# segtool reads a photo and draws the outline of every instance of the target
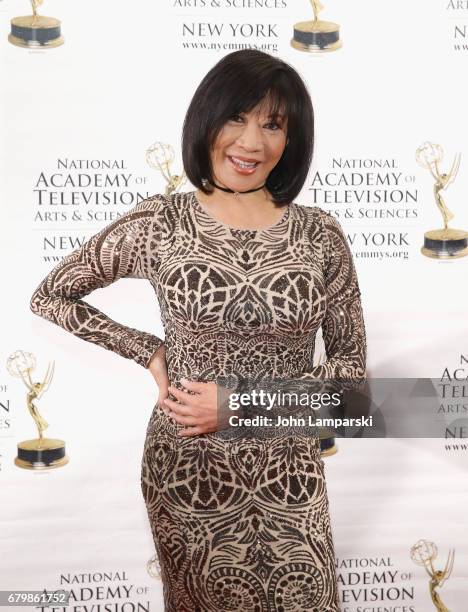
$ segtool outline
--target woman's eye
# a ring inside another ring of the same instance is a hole
[[[264,127],[265,127],[274,131],[281,130],[281,124],[275,121],[272,121],[267,123]],[[237,123],[239,123],[244,122],[244,118],[241,114],[235,114],[230,117],[230,121]]]

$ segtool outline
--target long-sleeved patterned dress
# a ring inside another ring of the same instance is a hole
[[[155,196],[142,201],[62,260],[39,285],[31,299],[32,311],[78,336],[146,366],[163,340],[155,335],[121,325],[82,300],[84,296],[123,277],[149,279],[155,291],[165,332],[166,355],[170,384],[183,390],[180,379],[209,381],[225,375],[277,378],[359,378],[365,375],[366,341],[358,284],[348,243],[336,219],[320,209],[293,203],[286,207],[281,220],[266,230],[234,229],[213,218],[198,201],[194,192]],[[177,436],[180,427],[156,405],[148,424],[142,460],[141,485],[162,573],[166,612],[299,612],[303,611],[332,612],[339,610],[334,552],[323,463],[317,436],[283,434],[226,440],[218,432],[188,438]],[[316,332],[322,327],[327,359],[322,365],[312,367]]]

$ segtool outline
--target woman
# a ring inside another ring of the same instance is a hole
[[[148,425],[142,463],[141,484],[162,572],[166,612],[304,610],[332,612],[339,608],[324,470],[317,436],[282,433],[273,436],[223,437],[217,414],[218,394],[223,386],[216,381],[249,378],[363,378],[365,369],[366,344],[358,284],[349,248],[337,220],[319,209],[293,203],[307,177],[313,145],[313,112],[309,95],[299,75],[286,63],[259,51],[245,50],[229,54],[211,69],[200,84],[188,108],[183,131],[183,157],[185,170],[196,191],[169,196],[155,195],[143,201],[68,256],[42,281],[31,299],[32,310],[80,337],[114,351],[149,369],[158,384],[159,396]],[[166,339],[119,324],[80,299],[94,289],[105,286],[124,276],[149,279],[160,304]],[[315,334],[322,327],[328,361],[312,368]]]

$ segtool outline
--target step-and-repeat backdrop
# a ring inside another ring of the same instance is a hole
[[[147,164],[146,151],[156,141],[173,146],[172,174],[181,173],[180,137],[183,117],[198,82],[223,55],[239,49],[258,48],[292,63],[309,86],[316,114],[316,151],[309,177],[297,201],[335,214],[345,229],[359,275],[368,338],[368,375],[374,378],[433,379],[442,381],[438,413],[450,422],[441,436],[337,440],[338,453],[325,459],[338,573],[344,612],[426,612],[435,608],[438,596],[450,611],[465,611],[468,580],[467,502],[468,375],[467,258],[423,255],[424,233],[444,228],[444,219],[453,215],[448,228],[468,230],[468,2],[447,0],[328,0],[319,19],[338,23],[342,48],[320,53],[303,52],[290,44],[295,23],[313,19],[313,7],[305,0],[44,1],[37,13],[60,19],[63,45],[21,48],[7,39],[14,26],[17,37],[28,22],[9,21],[32,12],[29,2],[4,0],[0,4],[2,75],[1,321],[0,347],[0,590],[71,590],[69,610],[163,610],[161,582],[153,562],[154,547],[140,487],[140,465],[145,431],[158,391],[150,373],[133,362],[85,342],[31,313],[29,300],[38,283],[63,257],[150,194],[165,192],[166,182],[157,169]],[[164,336],[150,283],[125,278],[86,299],[118,322]],[[31,413],[31,400],[48,422],[47,437],[64,440],[69,463],[53,470],[25,470],[14,462],[20,441],[34,438],[37,432]],[[34,365],[32,357],[7,367],[7,360],[17,350],[32,354],[36,360],[29,379],[11,376],[13,369],[26,371]],[[46,378],[48,365],[55,364],[52,380]]]

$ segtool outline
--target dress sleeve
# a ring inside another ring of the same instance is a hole
[[[322,364],[315,366],[306,376],[311,378],[335,380],[345,383],[348,381],[353,386],[353,380],[357,385],[365,379],[367,350],[365,326],[362,311],[360,290],[352,256],[347,239],[338,221],[330,213],[320,210],[320,216],[322,227],[323,251],[323,269],[326,292],[326,311],[322,324],[322,331],[326,354],[326,361]]]
[[[158,239],[157,225],[160,212],[165,203],[164,196],[157,195],[140,202],[129,211],[93,236],[80,247],[63,258],[59,264],[42,280],[32,295],[30,306],[32,312],[56,324],[84,340],[97,344],[147,368],[152,356],[163,342],[158,336],[120,324],[81,299],[96,289],[105,287],[121,278],[150,278],[157,258]]]

